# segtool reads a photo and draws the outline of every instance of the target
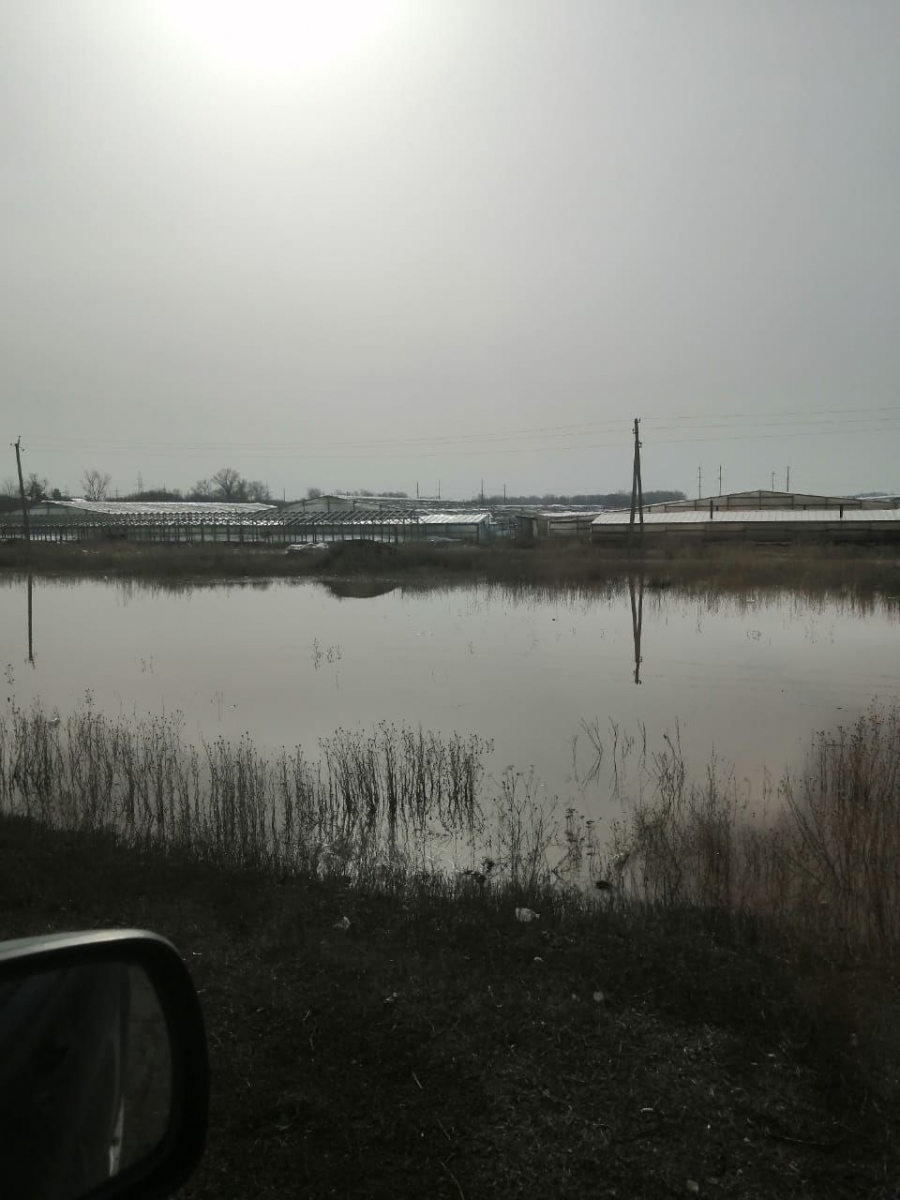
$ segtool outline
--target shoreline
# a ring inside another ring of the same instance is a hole
[[[290,554],[285,551],[237,545],[151,545],[99,542],[75,544],[35,544],[30,551],[20,542],[0,546],[0,575],[87,578],[101,576],[171,585],[272,579],[335,581],[349,579],[430,586],[469,582],[549,586],[595,586],[642,578],[647,587],[717,588],[726,591],[771,587],[879,594],[900,604],[900,551],[894,546],[668,547],[637,556],[582,542],[556,541],[447,546],[412,543],[396,545],[365,542],[337,542],[324,551]]]

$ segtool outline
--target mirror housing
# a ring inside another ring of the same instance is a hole
[[[186,966],[173,945],[160,936],[136,929],[55,934],[0,943],[0,995],[23,997],[19,1010],[27,1019],[34,1007],[24,1002],[41,978],[53,981],[53,972],[72,973],[64,978],[108,980],[115,977],[128,978],[141,971],[153,997],[168,1043],[166,1071],[167,1102],[160,1133],[116,1174],[85,1191],[73,1184],[72,1189],[47,1200],[110,1200],[127,1197],[137,1200],[156,1200],[173,1195],[191,1175],[202,1157],[208,1120],[209,1072],[205,1030],[198,998]],[[32,1096],[7,1093],[2,1098],[6,1104],[19,1105],[18,1116],[39,1122]],[[7,1187],[13,1183],[0,1156],[0,1193],[15,1196]],[[77,1131],[79,1112],[65,1113],[61,1115]],[[37,1052],[26,1043],[22,1053],[32,1056]],[[65,1045],[57,1051],[63,1059],[70,1048]],[[0,1005],[0,1034],[5,1010]],[[0,1060],[0,1080],[5,1066]]]

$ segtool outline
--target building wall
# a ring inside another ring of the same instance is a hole
[[[758,490],[737,492],[680,501],[671,501],[643,507],[645,512],[707,511],[712,503],[713,511],[756,511],[768,509],[839,509],[843,507],[845,511],[863,509],[881,509],[900,506],[900,500],[888,499],[829,496],[792,492]]]

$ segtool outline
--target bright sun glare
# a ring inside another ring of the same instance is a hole
[[[325,70],[353,55],[373,39],[385,21],[392,6],[392,0],[166,0],[165,9],[168,18],[182,36],[194,44],[198,52],[223,65],[264,72],[313,71]]]

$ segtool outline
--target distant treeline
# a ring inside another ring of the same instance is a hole
[[[589,506],[599,508],[620,508],[631,507],[631,492],[620,491],[610,493],[559,495],[555,494],[531,495],[485,495],[483,499],[485,504],[508,504],[538,506],[563,505]],[[686,499],[685,492],[672,490],[643,491],[643,500],[645,505]],[[474,498],[477,503],[482,501],[481,495]]]
[[[140,479],[138,488],[131,492],[120,492],[113,488],[111,475],[95,469],[85,471],[80,481],[79,495],[89,500],[100,501],[113,498],[132,501],[200,501],[277,503],[265,481],[247,479],[232,467],[223,467],[209,478],[197,481],[192,488],[145,487]],[[571,505],[605,508],[630,506],[631,492],[618,491],[613,493],[578,494],[478,495],[471,499],[474,504],[509,504],[534,506]],[[45,499],[70,499],[44,479],[33,473],[25,480],[25,496],[32,503]],[[0,485],[0,511],[17,509],[20,503],[18,481],[9,476]],[[339,494],[361,498],[372,497],[410,499],[405,491],[372,491],[368,489],[342,490]],[[671,490],[644,491],[644,504],[685,499],[684,492]],[[307,498],[314,499],[325,494],[319,487],[308,487]]]

